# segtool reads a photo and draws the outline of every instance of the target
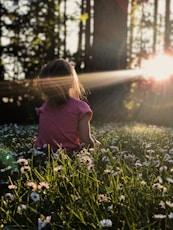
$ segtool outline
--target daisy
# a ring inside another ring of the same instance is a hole
[[[39,191],[40,190],[49,189],[49,184],[46,182],[40,182],[38,186]]]
[[[37,184],[31,181],[28,181],[27,184],[27,186],[32,188],[33,191],[36,191],[37,189]]]
[[[100,221],[100,223],[103,228],[112,227],[112,221],[109,219],[104,219]]]
[[[155,214],[154,217],[156,219],[162,219],[166,218],[166,215],[160,214]]]
[[[22,174],[23,174],[31,170],[31,167],[29,166],[22,166],[20,170]]]
[[[45,228],[45,227],[49,222],[50,224],[51,218],[51,216],[47,216],[46,219],[43,215],[41,218],[38,218],[38,230],[43,230],[41,229]]]
[[[17,161],[17,163],[24,165],[28,165],[28,160],[27,160],[23,158],[19,158]]]
[[[34,192],[32,192],[30,196],[33,201],[36,202],[40,201],[40,197],[38,193]]]

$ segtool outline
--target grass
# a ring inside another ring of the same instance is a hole
[[[0,131],[0,191],[1,195],[0,214],[0,229],[26,229],[30,230],[39,229],[92,230],[96,229],[131,230],[149,230],[172,229],[173,223],[173,129],[163,127],[149,126],[142,124],[115,124],[111,123],[96,127],[92,127],[92,131],[96,137],[102,144],[99,148],[93,149],[85,149],[71,157],[67,156],[64,150],[61,150],[57,153],[49,153],[47,157],[41,152],[34,151],[33,146],[34,138],[37,132],[37,126],[23,126],[15,124],[2,125]]]

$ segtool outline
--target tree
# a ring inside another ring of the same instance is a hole
[[[128,1],[126,0],[96,0],[94,6],[94,31],[92,53],[92,68],[95,72],[95,70],[109,70],[122,69],[126,68],[126,52],[127,30],[127,17]]]

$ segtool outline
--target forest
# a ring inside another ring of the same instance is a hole
[[[142,67],[143,62],[159,54],[172,55],[173,41],[173,0],[164,1],[150,0],[84,0],[52,0],[48,1],[44,0],[1,0],[1,32],[0,93],[0,105],[1,109],[0,118],[1,123],[17,122],[22,123],[32,123],[36,121],[36,117],[34,108],[41,103],[40,96],[36,88],[36,82],[37,76],[42,66],[49,61],[58,58],[65,58],[74,64],[75,68],[83,81],[86,82],[82,76],[86,76],[86,79],[90,79],[91,83],[86,84],[89,92],[88,96],[88,100],[94,112],[94,119],[98,121],[116,121],[139,120],[151,123],[170,125],[173,111],[171,100],[172,94],[172,74],[169,72],[169,79],[159,84],[151,70],[149,74],[150,78],[146,78],[141,74],[132,73],[128,70],[134,70]],[[95,86],[90,85],[94,80]],[[109,80],[111,74],[113,80]]]

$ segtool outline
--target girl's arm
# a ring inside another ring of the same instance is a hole
[[[100,145],[100,142],[98,141],[93,137],[92,138],[90,126],[89,114],[87,113],[86,113],[79,122],[79,133],[80,143],[86,144],[84,145],[86,146],[90,145],[88,146],[93,147],[96,145]]]

